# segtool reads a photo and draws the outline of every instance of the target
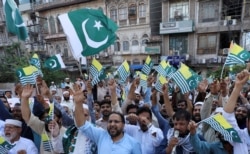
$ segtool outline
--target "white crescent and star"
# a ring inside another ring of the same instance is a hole
[[[195,84],[193,80],[189,81],[189,86],[193,86]]]
[[[21,77],[22,75],[21,71],[18,71],[18,77]]]
[[[51,68],[56,68],[57,66],[57,64],[55,60],[53,59],[52,58],[50,65],[52,65]],[[54,64],[53,65],[53,63],[54,63]]]
[[[240,58],[245,59],[247,57],[246,53],[242,53],[241,55],[240,53]]]
[[[89,19],[90,18],[86,19],[85,19],[82,24],[82,28],[84,36],[88,45],[89,46],[93,48],[98,48],[107,43],[109,37],[107,35],[106,37],[103,41],[97,42],[91,39],[87,33],[86,28],[86,24]],[[100,23],[96,22],[95,26],[93,27],[96,27],[99,31],[99,29],[102,25]]]

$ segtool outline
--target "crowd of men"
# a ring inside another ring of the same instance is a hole
[[[15,87],[15,94],[8,93],[0,99],[0,152],[11,154],[92,154],[185,154],[246,154],[250,153],[250,112],[249,107],[250,89],[243,89],[249,79],[249,72],[245,70],[237,74],[235,81],[231,81],[227,79],[216,80],[210,84],[206,79],[202,80],[196,89],[185,94],[182,94],[180,88],[170,83],[163,84],[161,93],[154,88],[155,76],[149,76],[147,82],[147,88],[143,89],[140,85],[140,79],[130,77],[126,84],[122,85],[117,83],[115,79],[110,79],[100,82],[96,85],[92,86],[91,81],[79,77],[72,83],[68,77],[61,87],[62,93],[60,94],[58,85],[57,87],[53,81],[49,87],[39,75],[36,81],[36,86],[32,85],[27,85],[23,86],[18,83]],[[238,133],[242,143],[230,142],[225,140],[224,136],[207,124],[201,121],[218,113],[222,114]],[[7,101],[14,97],[20,100],[11,107]],[[169,91],[172,87],[173,91]]]

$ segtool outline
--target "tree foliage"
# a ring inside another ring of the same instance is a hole
[[[15,74],[16,69],[24,67],[29,66],[29,61],[33,53],[26,52],[20,48],[20,43],[13,43],[12,45],[4,48],[3,55],[1,58],[0,73],[0,81],[1,83],[12,82],[18,82],[19,79],[17,78],[16,73]],[[58,83],[63,79],[64,79],[66,75],[65,74],[63,71],[50,71],[44,68],[42,68],[42,71],[44,76],[44,80],[48,83],[52,81],[54,81],[57,83]],[[41,65],[42,65],[45,59],[40,59],[41,61]]]

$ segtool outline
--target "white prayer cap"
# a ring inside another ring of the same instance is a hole
[[[63,95],[65,94],[69,94],[69,91],[65,91],[64,90]]]
[[[88,105],[83,103],[83,108],[89,110],[89,109]]]
[[[196,106],[197,105],[201,105],[201,107],[204,103],[200,101],[201,102],[197,102],[193,105]]]
[[[10,124],[15,126],[22,127],[22,122],[18,120],[10,119],[6,119],[5,122],[5,124]]]
[[[51,91],[57,91],[56,88],[51,88]]]
[[[217,107],[214,113],[217,114],[218,113],[222,113],[223,112],[223,108],[221,107]]]

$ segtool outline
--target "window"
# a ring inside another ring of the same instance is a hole
[[[129,9],[128,14],[130,18],[136,18],[137,13],[137,9],[135,4],[133,4],[129,6]]]
[[[129,42],[127,41],[123,41],[123,51],[129,51]]]
[[[56,54],[61,54],[61,50],[59,45],[56,45]]]
[[[215,34],[206,34],[202,35],[199,35],[198,38],[198,49],[197,54],[214,54],[216,53],[216,49],[217,35]]]
[[[57,23],[58,33],[64,32],[63,31],[63,30],[60,22],[58,17],[59,15],[57,17]]]
[[[54,17],[50,16],[49,20],[50,30],[50,34],[55,34],[56,33],[55,22]]]
[[[183,1],[181,2],[171,3],[170,6],[170,21],[177,21],[188,20],[189,16],[189,2],[187,1]]]
[[[222,8],[221,19],[224,20],[228,18],[229,16],[232,19],[241,19],[242,11],[242,1],[244,0],[222,0]],[[246,7],[246,10],[248,10],[250,9]]]
[[[219,19],[219,1],[217,0],[211,0],[213,1],[208,1],[200,2],[199,5],[199,22],[209,22],[218,21]]]
[[[119,20],[127,20],[127,13],[128,15],[127,11],[127,7],[123,6],[120,8],[119,9]]]
[[[110,11],[110,18],[114,21],[116,22],[117,20],[117,9],[116,8],[112,8]]]
[[[146,16],[146,5],[142,3],[140,4],[139,5],[139,18],[145,18]]]
[[[139,44],[140,43],[136,40],[133,40],[132,42],[132,46],[138,46]]]
[[[6,33],[5,35],[4,29],[1,28],[0,31],[0,44],[7,42]]]
[[[120,52],[120,43],[119,42],[115,42],[114,45],[114,51],[118,52],[119,50]]]
[[[176,34],[174,35],[170,35],[169,42],[169,49],[172,54],[174,55],[178,54],[176,55],[182,55],[187,53],[188,45],[188,36],[186,35],[181,34],[177,35]]]

